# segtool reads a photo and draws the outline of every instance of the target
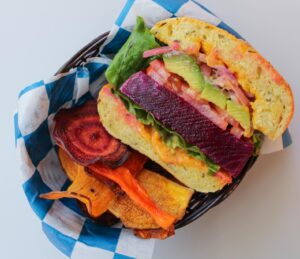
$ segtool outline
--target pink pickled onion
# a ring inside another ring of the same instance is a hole
[[[164,54],[168,53],[174,50],[175,51],[179,51],[180,49],[180,42],[175,40],[169,45],[171,46],[164,46],[157,48],[145,51],[143,54],[143,58],[146,58],[157,55]]]
[[[243,90],[240,87],[236,78],[231,71],[224,66],[218,66],[214,67],[216,68],[220,75],[222,77],[226,80],[225,81],[229,82],[229,85],[235,94],[239,102],[243,105],[250,107],[250,102]]]
[[[200,65],[201,70],[205,77],[210,77],[212,72],[212,68],[211,68],[206,64],[204,63]]]
[[[197,59],[199,63],[203,63],[207,64],[206,58],[206,54],[202,53],[199,53],[198,55],[198,59]]]
[[[148,58],[152,56],[168,53],[172,51],[173,49],[171,47],[167,46],[162,46],[164,47],[161,47],[145,51],[143,54],[143,58]]]
[[[171,44],[171,48],[174,50],[175,50],[179,51],[180,49],[180,42],[175,40],[175,42],[174,40]]]
[[[239,86],[238,84],[232,84],[232,89],[235,93],[237,97],[237,98],[242,105],[246,105],[244,106],[250,107],[250,102],[249,100],[243,91]]]
[[[224,75],[227,78],[234,82],[236,82],[237,81],[235,77],[231,71],[224,66],[219,65],[214,67],[215,68],[216,68],[220,74],[220,75]]]

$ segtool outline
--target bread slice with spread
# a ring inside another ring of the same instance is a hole
[[[254,130],[259,130],[272,140],[275,140],[284,133],[290,122],[294,111],[294,105],[293,96],[289,85],[270,63],[263,58],[259,53],[243,40],[237,38],[226,31],[203,21],[187,17],[181,17],[167,19],[159,22],[150,30],[156,38],[167,45],[171,45],[174,41],[179,42],[182,49],[187,50],[191,49],[204,52],[207,56],[208,65],[216,65],[213,63],[219,63],[226,66],[235,76],[243,90],[254,96],[251,106],[253,110],[252,113],[252,121]]]
[[[98,103],[98,111],[103,125],[110,134],[124,143],[148,157],[152,160],[159,164],[185,185],[197,191],[204,193],[215,192],[222,189],[226,185],[231,183],[231,177],[224,173],[217,173],[217,175],[210,174],[208,167],[204,162],[189,155],[184,151],[179,149],[173,150],[161,141],[158,133],[153,129],[144,125],[135,118],[126,108],[121,100],[111,92],[111,86],[107,85],[102,88],[99,94]]]
[[[141,17],[137,17],[137,24],[129,38],[116,55],[105,74],[110,85],[104,87],[99,94],[98,109],[102,124],[111,135],[158,163],[183,184],[199,192],[206,193],[219,191],[245,170],[250,158],[258,154],[264,135],[273,140],[281,136],[289,125],[294,111],[293,95],[288,84],[266,60],[246,42],[217,27],[202,21],[187,17],[172,18],[158,22],[150,31]]]

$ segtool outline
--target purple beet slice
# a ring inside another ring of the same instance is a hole
[[[116,139],[111,136],[102,125],[97,111],[97,104],[96,100],[91,100],[79,107],[68,109],[62,109],[54,116],[55,124],[53,135],[57,145],[64,149],[74,161],[84,166],[92,164],[98,161],[100,161],[109,166],[120,166],[128,157],[129,153],[126,146]]]
[[[253,149],[253,144],[249,140],[237,138],[228,132],[223,130],[218,127],[187,102],[158,83],[143,72],[138,72],[130,77],[120,88],[121,92],[148,112],[149,112],[159,121],[164,125],[174,131],[180,134],[188,143],[196,146],[213,161],[219,165],[234,177],[238,176],[251,156]]]

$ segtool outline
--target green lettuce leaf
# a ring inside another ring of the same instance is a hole
[[[254,146],[253,156],[257,156],[259,155],[262,144],[263,144],[264,136],[261,132],[255,131],[254,132],[252,138],[252,139]]]
[[[143,56],[144,51],[151,49],[156,48],[160,46],[156,41],[154,37],[146,26],[142,17],[137,17],[135,28],[126,42],[118,52],[107,70],[105,74],[107,79],[110,84],[116,87],[120,87],[131,75],[137,72],[146,68],[150,61],[150,59],[144,59]]]
[[[152,114],[149,113],[144,110],[138,105],[136,104],[118,90],[114,89],[113,93],[121,99],[125,106],[128,111],[136,117],[139,121],[145,125],[154,127],[158,132],[162,138],[162,139],[166,145],[174,149],[179,148],[183,149],[192,156],[196,158],[205,162],[208,166],[210,173],[214,173],[219,171],[220,167],[212,161],[204,154],[200,150],[198,147],[189,144],[177,133],[167,128],[155,119]]]
[[[136,117],[142,124],[154,127],[159,133],[165,143],[170,147],[174,149],[177,148],[181,148],[187,151],[192,156],[205,162],[208,166],[211,173],[216,172],[221,168],[213,162],[200,151],[198,147],[190,145],[177,133],[168,129],[154,118],[152,115],[144,110],[121,93],[118,90],[121,85],[133,74],[146,68],[151,61],[158,57],[153,57],[148,59],[144,59],[143,56],[144,51],[155,48],[160,46],[157,42],[154,37],[146,26],[142,17],[137,17],[137,22],[135,27],[129,38],[116,55],[105,74],[109,83],[114,86],[114,94],[118,96],[122,100],[128,111]]]

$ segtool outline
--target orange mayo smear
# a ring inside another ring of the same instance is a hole
[[[183,150],[179,148],[173,149],[168,147],[163,141],[161,137],[157,131],[153,127],[144,125],[137,120],[135,116],[129,113],[123,104],[122,101],[112,94],[109,88],[102,88],[102,94],[106,94],[113,98],[117,105],[117,109],[118,113],[130,126],[135,128],[144,138],[151,142],[156,152],[164,163],[181,165],[187,167],[199,168],[199,172],[207,169],[207,165],[203,161],[196,159],[188,154]],[[231,182],[231,177],[227,174],[223,172],[219,172],[215,175],[221,180],[227,182]]]
[[[136,117],[129,113],[124,106],[120,99],[116,98],[110,91],[106,91],[107,89],[103,89],[102,91],[114,98],[118,104],[117,109],[120,116],[125,119],[126,123],[133,127],[146,139],[151,142],[156,152],[159,156],[165,163],[174,164],[180,164],[189,167],[198,167],[202,169],[207,166],[203,161],[199,160],[194,160],[196,159],[189,155],[184,151],[179,148],[175,149],[169,148],[163,141],[161,137],[157,131],[153,127],[144,125],[137,120]]]
[[[161,137],[157,131],[153,128],[152,127],[148,127],[148,129],[144,129],[144,130],[141,134],[150,141],[155,149],[156,152],[165,163],[172,164],[182,165],[187,167],[191,167],[198,168],[202,170],[207,168],[206,164],[202,161],[196,159],[189,155],[183,150],[179,148],[173,149],[168,147],[163,141]]]

